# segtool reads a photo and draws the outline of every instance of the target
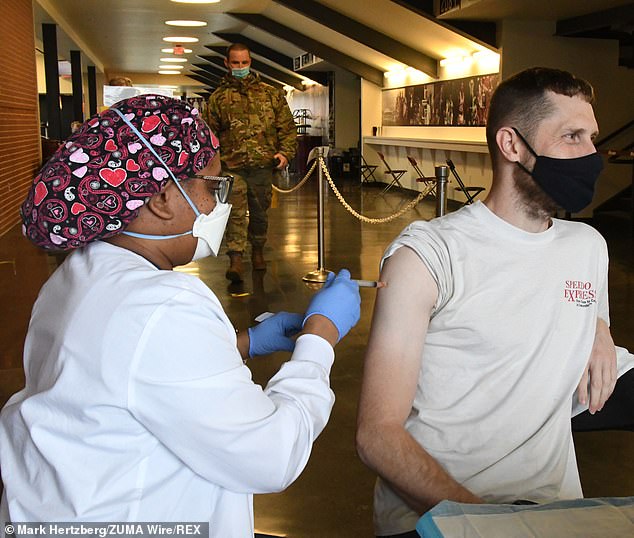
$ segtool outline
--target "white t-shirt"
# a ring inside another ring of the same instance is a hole
[[[417,391],[405,428],[457,481],[489,502],[504,502],[522,499],[541,501],[582,497],[576,462],[570,423],[574,394],[591,352],[598,315],[608,322],[607,274],[608,258],[605,240],[592,228],[584,224],[554,219],[550,228],[542,233],[529,233],[515,227],[495,215],[480,201],[445,217],[409,225],[387,250],[384,259],[405,245],[417,253],[438,285],[438,298],[431,317],[423,351]],[[410,509],[380,478],[375,489],[375,524],[378,535],[412,531],[420,515]],[[624,354],[632,368],[632,355]]]
[[[291,360],[284,364],[264,390],[252,382],[250,371],[243,363],[237,349],[235,331],[215,295],[197,278],[183,273],[159,270],[139,255],[107,243],[98,242],[72,254],[45,284],[34,307],[25,346],[26,388],[12,397],[2,411],[0,429],[0,462],[5,488],[0,511],[0,521],[209,521],[211,537],[245,537],[253,535],[252,493],[283,491],[300,473],[308,460],[312,444],[326,424],[335,398],[329,387],[329,372],[335,355],[331,346],[317,335],[300,336]]]

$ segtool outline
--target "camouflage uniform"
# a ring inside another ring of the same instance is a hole
[[[206,120],[219,139],[223,170],[235,176],[234,184],[230,202],[233,206],[225,237],[229,251],[243,252],[246,247],[247,238],[253,246],[263,246],[266,240],[268,221],[266,212],[270,206],[272,193],[273,157],[275,153],[283,153],[289,161],[296,153],[296,126],[283,93],[260,80],[259,74],[252,73],[242,79],[226,75],[221,84],[210,97]],[[246,216],[247,206],[249,210],[249,224]]]

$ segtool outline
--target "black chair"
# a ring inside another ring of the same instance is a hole
[[[436,196],[436,177],[426,177],[421,170],[418,165],[416,159],[408,155],[407,158],[410,163],[413,167],[418,177],[416,177],[416,182],[424,183],[424,189],[425,195],[430,195]]]
[[[381,194],[385,193],[391,188],[396,185],[402,188],[404,188],[400,182],[400,178],[408,171],[403,169],[392,169],[387,162],[383,154],[377,151],[379,157],[387,169],[383,172],[393,177],[391,181],[382,192]]]
[[[456,180],[459,186],[458,189],[462,191],[465,195],[467,199],[464,204],[465,205],[472,204],[477,196],[486,189],[484,187],[476,186],[465,186],[463,182],[459,176],[457,172],[454,164],[450,158],[446,162],[448,166]]]
[[[372,182],[373,183],[377,181],[376,177],[374,175],[374,171],[379,167],[376,165],[372,165],[368,164],[362,154],[361,157],[361,164],[360,168],[361,172],[361,183],[368,183]]]

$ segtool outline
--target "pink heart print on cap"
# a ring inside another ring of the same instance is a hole
[[[138,151],[142,149],[142,145],[138,142],[135,142],[128,144],[128,149],[129,153],[133,155],[137,153]]]
[[[79,148],[72,152],[69,157],[70,162],[75,163],[87,163],[89,159],[88,155],[84,153],[83,148]]]
[[[173,175],[178,180],[184,180],[196,174],[210,162],[219,148],[218,140],[199,115],[198,111],[183,100],[148,94],[138,96],[118,102],[110,108],[86,121],[55,153],[35,177],[21,211],[25,235],[38,246],[52,250],[69,250],[82,247],[94,240],[103,239],[119,233],[137,216],[139,209],[153,195],[160,192]],[[116,113],[115,107],[135,129]]]

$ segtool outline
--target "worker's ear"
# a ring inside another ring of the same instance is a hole
[[[519,162],[524,148],[525,148],[518,136],[512,128],[508,127],[501,127],[496,134],[496,141],[499,151],[506,160],[512,162]]]
[[[145,206],[150,213],[162,220],[170,220],[174,218],[179,209],[179,203],[184,197],[172,180],[160,192],[153,195],[145,205]]]

